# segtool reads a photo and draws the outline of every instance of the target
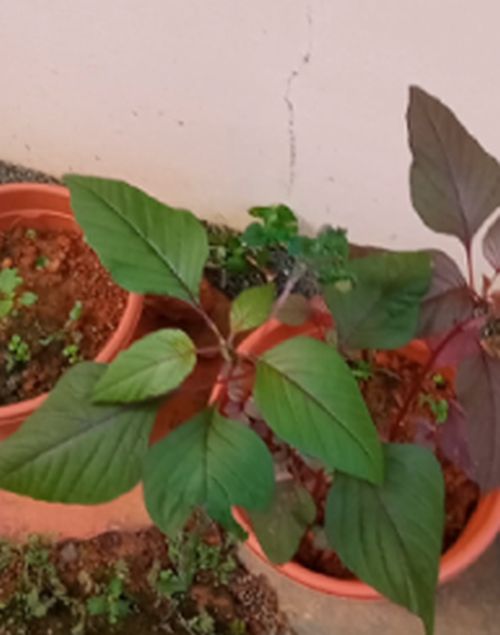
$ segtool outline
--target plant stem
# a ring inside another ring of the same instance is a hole
[[[476,293],[473,258],[472,253],[471,245],[469,243],[466,248],[466,254],[468,274],[469,284],[470,288],[473,290],[474,294]]]
[[[452,329],[448,333],[442,340],[432,353],[427,362],[422,369],[400,411],[395,424],[397,426],[401,423],[407,414],[413,402],[420,392],[421,385],[423,381],[432,368],[438,357],[449,344],[463,331],[465,326],[472,321],[469,319],[459,323]]]
[[[298,282],[304,273],[305,269],[304,265],[301,263],[297,263],[295,267],[286,283],[284,288],[281,294],[277,300],[275,304],[272,312],[269,318],[270,319],[274,318],[278,313],[283,306],[295,287]]]
[[[212,331],[217,339],[219,346],[220,353],[226,361],[231,361],[231,357],[229,349],[227,340],[222,334],[216,324],[204,309],[198,304],[194,304],[193,307],[195,310],[205,322],[210,330]]]

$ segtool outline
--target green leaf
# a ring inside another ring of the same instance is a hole
[[[18,270],[15,268],[5,268],[0,271],[0,294],[9,297],[13,295],[18,286],[19,286],[23,283],[23,279],[18,274]]]
[[[352,373],[338,352],[326,344],[307,337],[299,337],[289,340],[268,351],[258,360],[254,395],[257,406],[268,424],[280,438],[305,453],[321,460],[330,468],[336,468],[376,483],[381,482],[383,477],[382,451],[376,430]]]
[[[73,306],[70,311],[69,316],[69,320],[74,322],[78,321],[81,317],[83,312],[83,305],[82,301],[78,300],[76,300]]]
[[[7,299],[5,300],[0,300],[0,319],[6,317],[11,311],[14,305],[13,300]]]
[[[451,110],[440,101],[420,88],[413,86],[410,90],[410,100],[407,118],[408,122],[410,147],[413,157],[410,175],[411,196],[414,207],[426,225],[435,231],[456,236],[469,248],[474,235],[483,223],[500,204],[500,166],[496,159],[486,152],[457,119]]]
[[[149,435],[155,419],[157,405],[150,403],[138,406],[97,406],[90,403],[95,384],[103,374],[105,366],[85,361],[70,370],[63,376],[42,406],[27,420],[17,432],[0,444],[0,487],[9,491],[46,501],[68,503],[91,504],[106,502],[128,491],[138,483],[141,477],[142,463],[147,450]]]
[[[27,291],[22,294],[20,298],[20,303],[24,306],[31,306],[37,303],[38,299],[38,295],[35,293]]]
[[[243,243],[250,247],[257,248],[287,243],[293,237],[297,235],[298,229],[298,223],[297,218],[293,211],[284,204],[270,206],[256,207],[249,210],[250,215],[261,220],[264,224],[253,223],[243,232],[242,237]]]
[[[339,338],[343,346],[349,349],[373,348],[390,349],[401,347],[413,338],[417,329],[421,302],[430,285],[432,269],[430,255],[424,252],[404,253],[387,252],[375,254],[351,261],[350,266],[355,281],[353,285],[340,289],[335,285],[327,285],[324,289],[325,299],[332,313],[339,332]]]
[[[174,536],[184,525],[195,507],[203,506],[211,517],[230,530],[241,530],[232,518],[231,505],[237,505],[249,509],[266,509],[274,493],[274,473],[272,459],[263,441],[251,430],[240,423],[223,417],[213,409],[206,409],[173,431],[164,439],[151,448],[146,458],[144,469],[144,486],[146,506],[154,522],[170,537]]]
[[[326,518],[326,532],[329,541],[347,567],[389,599],[405,607],[422,618],[428,635],[433,632],[435,596],[444,527],[444,481],[440,466],[433,454],[419,446],[391,444],[385,446],[386,472],[384,485],[377,487],[344,474],[337,475],[327,501]]]
[[[296,553],[307,529],[314,522],[316,515],[316,509],[314,501],[306,489],[294,481],[278,483],[275,496],[271,506],[263,511],[254,511],[249,514],[251,519],[252,527],[256,534],[262,548],[271,561],[277,564],[281,564],[290,561]]]
[[[266,285],[250,288],[239,294],[232,304],[230,316],[231,331],[234,333],[248,330],[256,328],[264,323],[267,319],[271,311],[275,296],[275,288],[273,284]]]
[[[93,394],[93,401],[98,403],[109,402],[119,402],[123,403],[141,401],[164,394],[178,387],[194,368],[196,361],[196,352],[194,344],[184,332],[178,329],[162,329],[146,336],[118,355],[115,361],[110,364],[96,385]]]
[[[191,303],[197,302],[203,269],[208,256],[208,242],[206,233],[202,225],[190,212],[172,208],[161,203],[138,189],[120,181],[73,175],[66,175],[64,181],[71,191],[71,203],[77,220],[83,229],[87,239],[117,283],[129,291],[145,294],[169,295]]]

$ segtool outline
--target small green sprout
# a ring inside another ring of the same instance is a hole
[[[441,373],[437,373],[433,375],[432,379],[434,383],[437,387],[445,387],[447,383],[445,378]]]
[[[199,613],[199,614],[192,618],[187,621],[187,624],[191,631],[197,635],[216,635],[215,626],[215,621],[209,613],[204,610]]]
[[[78,344],[70,344],[65,347],[62,352],[63,356],[67,359],[70,365],[73,365],[77,363],[81,360],[80,350]]]
[[[23,282],[22,277],[18,275],[18,271],[17,268],[6,268],[0,271],[0,319],[6,317],[12,310],[14,306],[15,293],[17,289]]]
[[[50,262],[48,257],[44,256],[40,256],[36,259],[35,264],[35,266],[37,270],[42,270],[46,268],[49,263]]]
[[[351,367],[351,371],[354,377],[359,381],[367,381],[372,378],[374,373],[373,369],[372,364],[368,361],[362,359],[353,363]]]
[[[105,588],[102,594],[91,597],[87,600],[87,609],[90,615],[97,616],[107,616],[108,624],[115,625],[120,621],[124,619],[132,612],[133,604],[132,600],[127,595],[124,582],[128,572],[126,565],[122,560],[116,563],[113,574]]]
[[[29,346],[18,334],[14,334],[9,341],[8,346],[8,352],[6,356],[6,363],[7,371],[11,372],[17,363],[25,363],[31,360],[31,354]]]
[[[31,306],[37,303],[38,299],[38,295],[34,292],[26,291],[21,296],[19,300],[20,304],[24,306]]]
[[[34,240],[37,238],[38,234],[36,230],[32,228],[30,228],[26,230],[25,234],[26,238],[31,239],[29,240]]]
[[[449,413],[449,404],[447,400],[443,398],[436,398],[430,395],[420,395],[420,404],[423,406],[428,406],[431,412],[435,419],[436,423],[440,425],[445,423],[447,421]]]
[[[79,320],[81,318],[83,310],[83,304],[80,300],[76,300],[69,314],[69,321],[71,321],[75,322]]]

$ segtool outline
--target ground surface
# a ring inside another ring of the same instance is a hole
[[[403,610],[386,602],[360,602],[325,596],[307,590],[275,572],[245,549],[243,553],[243,560],[252,572],[259,573],[264,572],[278,593],[281,608],[288,616],[298,635],[423,635],[423,631],[418,621]],[[438,595],[436,635],[498,635],[500,631],[500,538],[477,563],[457,579],[441,588]]]

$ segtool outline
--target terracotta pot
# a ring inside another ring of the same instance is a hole
[[[70,205],[70,198],[68,190],[62,186],[38,184],[23,184],[0,185],[0,231],[5,231],[17,225],[22,225],[39,230],[49,229],[56,230],[64,229],[81,232],[73,216]],[[117,328],[95,359],[98,362],[108,362],[131,341],[141,315],[143,301],[142,297],[135,294],[129,294],[125,310]],[[0,440],[4,439],[16,431],[20,424],[42,404],[48,394],[44,394],[37,397],[14,404],[0,407]]]
[[[495,492],[483,497],[462,534],[455,544],[442,556],[438,582],[443,583],[453,578],[472,564],[490,546],[500,529],[500,492]],[[238,522],[248,530],[249,537],[246,543],[250,550],[281,573],[298,583],[310,588],[324,593],[348,598],[370,600],[382,599],[379,593],[359,580],[342,580],[312,571],[297,563],[293,562],[278,566],[270,563],[263,551],[244,514],[236,508],[233,512]],[[301,334],[321,338],[324,324],[310,323],[295,329],[282,325],[277,322],[270,322],[250,335],[240,346],[240,351],[244,353],[259,354],[293,336]],[[413,350],[416,359],[421,358],[424,344],[416,342]],[[218,384],[212,397],[213,402],[222,396],[224,388]]]
[[[33,533],[57,536],[61,538],[88,538],[112,529],[134,530],[151,524],[143,503],[142,489],[137,487],[130,492],[109,503],[93,506],[56,504],[37,501],[0,490],[0,505],[2,512],[0,523],[0,534],[5,537],[21,538]],[[38,229],[68,229],[80,232],[71,212],[69,192],[62,186],[32,184],[0,185],[0,231],[19,224]],[[95,359],[99,362],[108,362],[131,341],[141,315],[143,300],[141,296],[129,294],[125,310],[118,327]],[[0,439],[4,439],[16,431],[23,421],[39,407],[48,395],[44,395],[12,405],[0,407]]]

